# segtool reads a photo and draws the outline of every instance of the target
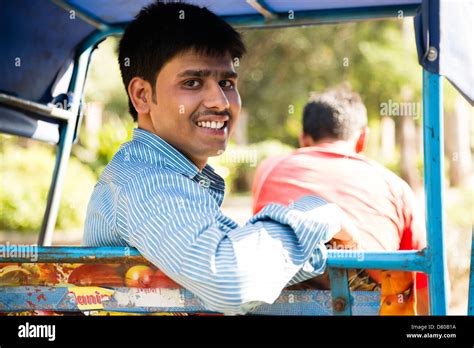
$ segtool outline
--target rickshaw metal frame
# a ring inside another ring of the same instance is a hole
[[[422,251],[370,252],[362,252],[363,261],[345,256],[339,251],[328,251],[328,267],[340,270],[331,272],[331,280],[338,285],[332,287],[333,298],[342,298],[348,306],[334,314],[350,315],[350,298],[347,280],[347,268],[387,269],[425,272],[429,277],[430,312],[434,315],[447,315],[446,285],[448,284],[445,245],[445,237],[443,191],[444,172],[443,151],[444,142],[443,131],[443,100],[442,81],[440,75],[423,70],[423,113],[424,181],[426,196],[426,222],[428,247]],[[98,20],[89,14],[78,10],[61,0],[51,0],[65,9],[74,9],[79,17],[99,28],[83,41],[78,50],[74,61],[73,74],[68,91],[73,96],[69,112],[71,116],[60,125],[60,140],[58,144],[56,160],[43,223],[38,242],[40,246],[51,245],[54,228],[58,212],[62,186],[75,134],[77,123],[80,118],[81,102],[88,68],[93,50],[100,42],[109,36],[122,34],[124,25],[111,26]],[[335,10],[307,11],[293,23],[279,14],[238,16],[222,17],[238,28],[272,28],[284,26],[295,26],[337,23],[351,21],[397,17],[401,10],[403,15],[413,15],[418,5],[407,5]],[[139,255],[135,249],[126,247],[100,248],[70,248],[55,247],[51,248],[39,248],[39,262],[66,262],[108,259],[118,259],[125,256]],[[474,300],[470,297],[470,312],[472,315]],[[20,259],[13,260],[8,262],[28,262]],[[474,284],[471,277],[471,289]],[[257,6],[260,1],[254,1]]]

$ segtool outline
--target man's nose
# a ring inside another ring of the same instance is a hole
[[[223,90],[219,83],[210,83],[207,88],[206,93],[205,99],[203,103],[206,108],[209,109],[225,110],[229,109],[230,105],[226,95]]]

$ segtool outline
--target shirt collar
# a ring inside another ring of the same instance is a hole
[[[337,141],[335,142],[329,142],[319,143],[316,145],[307,147],[303,147],[296,150],[296,152],[300,153],[323,152],[328,152],[340,155],[346,157],[358,157],[359,155],[353,150],[343,141]]]
[[[178,150],[157,135],[141,128],[133,128],[133,141],[137,141],[146,145],[159,152],[163,158],[166,166],[181,174],[187,176],[191,179],[195,177],[199,172],[199,168]],[[212,177],[218,176],[210,165],[206,164],[201,173]]]

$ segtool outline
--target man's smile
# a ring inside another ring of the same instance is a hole
[[[220,136],[227,136],[227,127],[229,123],[230,117],[227,115],[208,114],[198,117],[199,118],[193,122],[202,131],[206,132],[206,134]]]
[[[199,130],[199,131],[203,132],[207,135],[212,135],[222,137],[227,137],[228,131],[227,129],[228,121],[223,121],[226,119],[221,117],[219,118],[221,119],[216,121],[212,120],[206,120],[198,121],[194,123],[195,125]]]
[[[226,122],[220,121],[204,121],[200,122],[195,123],[200,127],[204,128],[219,129],[223,128],[226,124]]]

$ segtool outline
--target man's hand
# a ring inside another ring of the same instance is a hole
[[[292,210],[288,213],[289,218],[296,221],[304,216],[305,219],[320,223],[326,223],[329,227],[324,242],[328,242],[331,240],[335,240],[340,245],[344,245],[345,250],[351,247],[360,249],[360,234],[358,230],[344,211],[337,205],[333,203],[328,203],[314,207],[314,196],[304,196],[288,207]]]

